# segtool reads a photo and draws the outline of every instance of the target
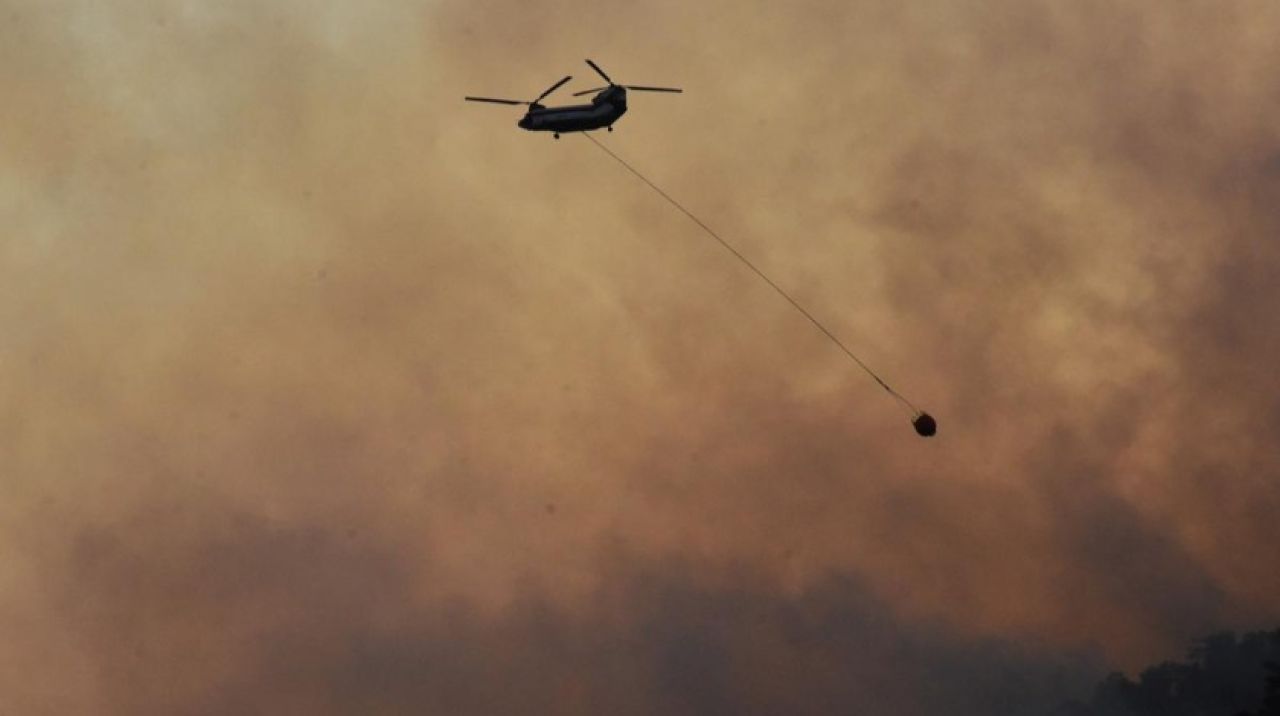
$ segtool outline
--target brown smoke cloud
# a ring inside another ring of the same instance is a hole
[[[1268,429],[1280,414],[1278,295],[1280,10],[1269,2],[627,3],[281,3],[144,1],[119,7],[67,2],[0,2],[0,201],[7,231],[0,243],[0,473],[8,490],[0,512],[0,711],[23,713],[634,713],[679,712],[1036,713],[1105,668],[1143,665],[1209,629],[1275,623],[1280,602],[1279,454]],[[575,90],[595,85],[585,55],[623,82],[683,85],[685,96],[638,95],[608,142],[765,268],[905,393],[942,419],[938,439],[917,440],[887,397],[765,286],[583,138],[523,134],[511,109],[461,103],[465,93],[530,98],[568,71]]]

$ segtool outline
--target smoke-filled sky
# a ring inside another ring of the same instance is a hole
[[[691,713],[1038,714],[1105,673],[1175,656],[1190,636],[1280,621],[1280,448],[1271,429],[1280,416],[1280,6],[1271,0],[929,0],[417,2],[2,0],[0,16],[0,713],[31,714],[247,713],[616,714]],[[921,441],[895,403],[771,290],[584,138],[520,132],[518,108],[462,103],[465,93],[530,99],[567,72],[576,79],[551,100],[599,84],[582,58],[593,57],[619,82],[684,86],[685,95],[638,94],[607,142],[769,272],[907,396],[940,418],[940,436]]]

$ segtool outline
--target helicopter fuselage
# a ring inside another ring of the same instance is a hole
[[[590,104],[546,108],[540,105],[534,105],[517,123],[520,128],[530,131],[549,131],[557,134],[592,130],[609,127],[627,112],[626,89],[618,85],[603,90],[593,98]]]

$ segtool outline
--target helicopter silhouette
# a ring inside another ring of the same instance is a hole
[[[604,128],[611,132],[612,126],[627,110],[627,90],[675,93],[681,93],[682,89],[674,88],[616,84],[592,59],[586,59],[586,63],[607,82],[607,86],[576,92],[573,97],[596,93],[590,104],[547,107],[539,103],[560,87],[571,80],[573,76],[566,76],[533,100],[529,101],[466,96],[467,101],[514,105],[525,105],[529,107],[525,115],[517,122],[517,126],[528,131],[550,131],[558,140],[561,133],[589,131]]]

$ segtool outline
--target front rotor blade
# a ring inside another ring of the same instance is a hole
[[[581,91],[573,93],[572,97],[573,96],[581,96],[583,95],[597,93],[606,89],[608,89],[607,85],[606,87],[600,87],[588,90]]]
[[[530,104],[529,102],[505,99],[466,96],[465,99],[467,101],[492,103],[510,105],[523,105]]]
[[[537,99],[533,100],[533,103],[537,103],[546,97],[560,87],[571,80],[572,76],[565,76],[565,77],[542,93]]]
[[[602,77],[611,85],[614,84],[609,76],[597,65],[590,59],[586,59],[586,63],[590,66]]]
[[[625,85],[623,86],[630,90],[649,91],[659,92],[682,93],[682,89],[676,88],[641,86]]]

